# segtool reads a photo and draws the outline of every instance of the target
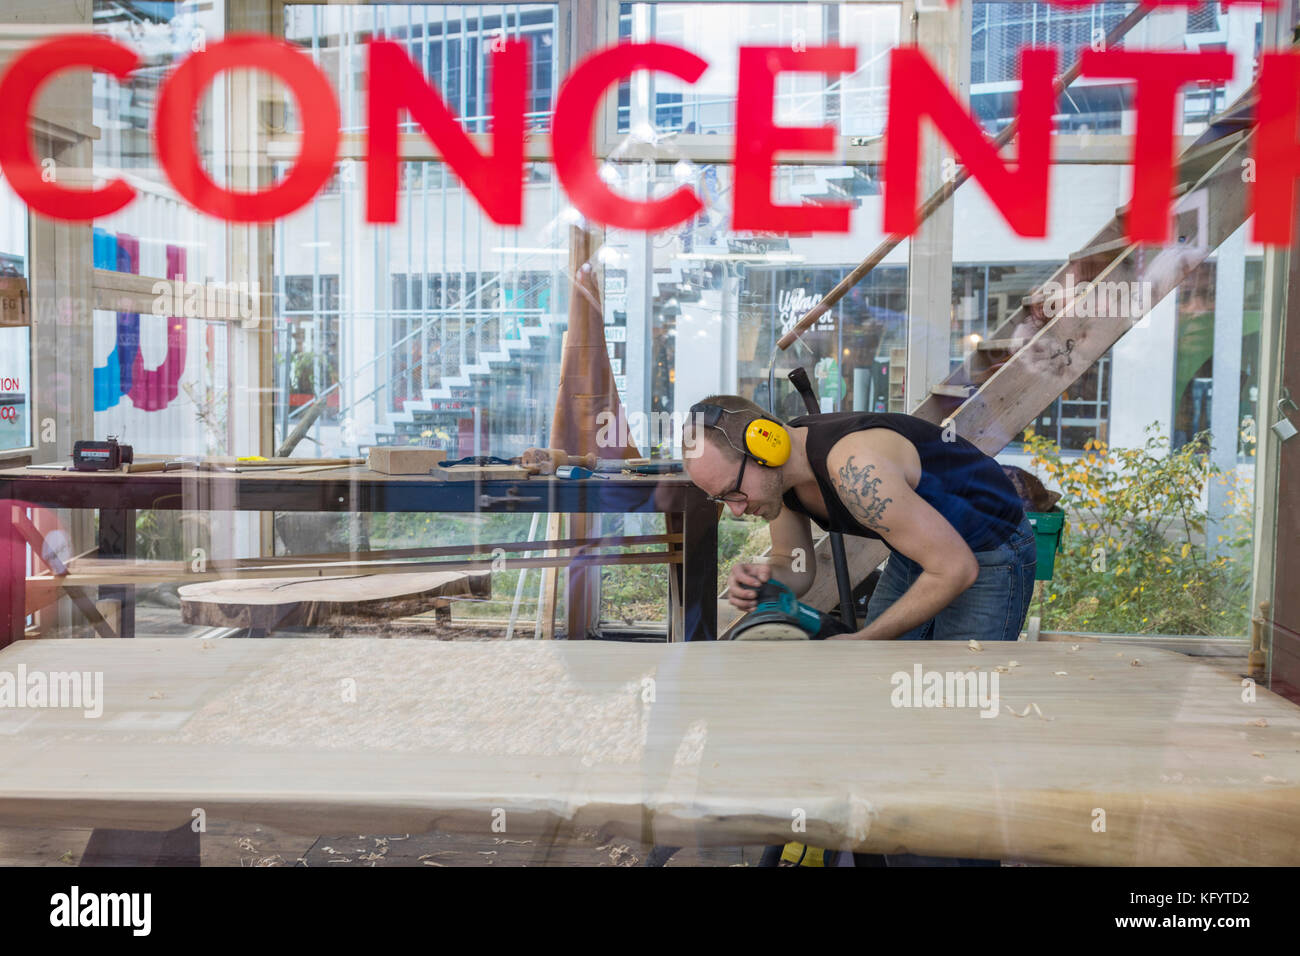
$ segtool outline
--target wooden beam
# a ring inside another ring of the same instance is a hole
[[[261,296],[253,291],[244,291],[237,284],[213,282],[201,283],[132,274],[102,269],[93,269],[94,308],[99,310],[222,321],[253,321],[260,318]]]
[[[94,585],[138,585],[151,582],[186,583],[237,578],[340,577],[362,575],[395,574],[429,570],[456,570],[489,572],[500,568],[501,564],[494,558],[439,561],[343,562],[321,565],[308,563],[241,567],[236,570],[221,571],[209,567],[202,571],[190,570],[189,562],[131,561],[98,558],[71,563],[69,574],[58,576],[43,574],[27,577],[30,586],[38,587],[54,585],[64,589]],[[505,568],[565,568],[605,565],[674,564],[682,560],[679,552],[653,551],[633,553],[563,555],[506,559]]]

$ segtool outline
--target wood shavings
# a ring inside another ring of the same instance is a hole
[[[257,848],[248,837],[242,837],[237,842],[237,847],[243,851],[253,853],[257,852]]]
[[[1068,676],[1068,672],[1064,671],[1055,671],[1053,676]]]
[[[1009,673],[1010,669],[1007,665],[995,665],[995,671],[999,673]]]
[[[165,695],[162,691],[155,691],[149,695],[149,699],[153,700],[157,700],[164,699]]]
[[[1259,718],[1259,719],[1249,722],[1249,725],[1263,728],[1264,727],[1268,727],[1269,725],[1267,720],[1263,718]]]
[[[1263,758],[1266,756],[1264,752],[1258,751],[1252,751],[1251,756],[1259,758]]]
[[[1035,701],[1026,706],[1022,712],[1018,712],[1009,705],[1005,705],[1007,710],[1015,716],[1022,718],[1027,717],[1032,710],[1039,718],[1047,721],[1051,721],[1055,718],[1045,716]]]
[[[515,840],[498,838],[494,838],[494,844],[501,845],[530,845],[534,842],[530,840]]]
[[[1081,646],[1079,644],[1072,644],[1069,649],[1072,652],[1077,652]]]
[[[423,865],[429,866],[442,867],[446,867],[447,864],[438,862],[431,860],[423,860]]]
[[[626,845],[615,845],[610,850],[610,861],[617,866],[634,866],[638,859]]]
[[[1143,666],[1142,661],[1139,659],[1135,658],[1130,662],[1130,666],[1138,667]]]
[[[334,858],[327,861],[329,863],[348,863],[352,862],[350,858],[342,857]]]
[[[972,651],[982,651],[983,649],[981,642],[972,638],[968,643],[968,649]]]
[[[1008,668],[1015,668],[1021,665],[1018,660],[1012,660],[1008,662]]]

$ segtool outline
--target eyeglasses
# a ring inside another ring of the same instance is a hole
[[[708,496],[710,502],[725,504],[730,503],[735,503],[748,500],[747,494],[739,490],[742,483],[748,458],[748,456],[742,456],[742,463],[735,484],[731,490],[718,495]]]

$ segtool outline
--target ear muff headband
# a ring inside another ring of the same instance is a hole
[[[769,467],[778,467],[788,462],[791,452],[791,440],[788,432],[784,426],[770,418],[756,417],[747,422],[744,433],[745,448],[735,448],[760,464]],[[719,424],[724,414],[742,414],[719,406],[700,403],[692,406],[691,415],[703,415],[703,426],[718,429],[732,446],[736,447]]]

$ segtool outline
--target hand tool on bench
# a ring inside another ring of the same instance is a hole
[[[519,456],[510,459],[494,456],[469,456],[455,460],[446,460],[438,463],[437,467],[445,469],[456,467],[520,466],[530,474],[550,475],[556,473],[558,468],[566,466],[576,466],[594,472],[599,462],[595,454],[571,455],[561,449],[528,448]]]

